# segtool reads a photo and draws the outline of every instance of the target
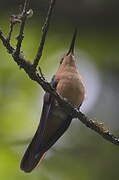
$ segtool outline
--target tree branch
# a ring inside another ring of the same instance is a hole
[[[0,38],[3,43],[3,44],[7,50],[12,56],[14,60],[18,65],[19,66],[24,69],[24,70],[30,78],[30,79],[35,81],[36,82],[46,91],[52,94],[52,96],[54,96],[59,103],[59,105],[63,107],[65,111],[72,115],[74,117],[79,119],[83,124],[91,129],[100,135],[105,139],[109,141],[114,144],[119,146],[119,139],[112,134],[111,134],[107,128],[105,128],[103,124],[97,121],[90,119],[77,109],[73,107],[70,103],[65,100],[60,96],[57,93],[45,79],[40,76],[38,71],[36,69],[36,65],[32,64],[27,61],[19,55],[20,56],[16,55],[16,51],[15,50],[7,39],[3,34],[2,30],[0,30]],[[52,0],[51,1],[50,8],[53,9],[54,6],[53,2],[56,2]],[[43,33],[44,40],[48,29],[46,28],[46,33]],[[21,34],[23,34],[24,28],[22,27]],[[49,24],[50,18],[48,18],[47,23]],[[19,43],[20,44],[19,47],[20,47],[22,42],[21,40]],[[50,17],[52,13],[52,11],[51,9],[50,12]],[[36,64],[37,64],[39,60],[38,59]],[[46,27],[50,26],[48,25],[46,25]],[[38,55],[40,51],[39,49],[38,53]],[[18,50],[20,54],[19,48],[18,49]],[[39,57],[39,54],[38,56],[35,57]],[[26,24],[22,25],[23,26]],[[40,49],[42,49],[43,47]]]
[[[56,0],[50,0],[50,3],[48,12],[46,17],[45,22],[42,28],[42,32],[40,44],[38,49],[37,54],[34,60],[34,67],[36,68],[40,60],[42,55],[43,49],[45,42],[46,36],[49,28],[52,12],[55,5]]]
[[[17,38],[18,41],[16,47],[16,51],[15,52],[16,56],[19,56],[21,47],[22,41],[24,37],[23,33],[24,35],[24,29],[27,17],[27,13],[29,6],[29,4],[30,0],[25,0],[24,6],[21,16],[21,23],[20,30],[19,34]]]
[[[10,29],[8,35],[8,39],[7,37],[8,42],[10,42],[13,30],[14,24],[12,23],[10,23]]]
[[[6,48],[10,54],[14,54],[12,53],[16,50],[10,45],[10,43],[5,37],[3,34],[2,30],[0,28],[0,38],[3,43],[3,44]]]

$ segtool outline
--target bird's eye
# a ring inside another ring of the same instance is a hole
[[[62,64],[64,58],[63,57],[60,61],[60,64]]]

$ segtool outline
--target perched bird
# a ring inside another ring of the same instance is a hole
[[[43,158],[48,150],[63,134],[66,131],[70,124],[73,117],[65,111],[64,110],[58,103],[58,102],[50,93],[46,92],[44,96],[44,101],[43,108],[41,116],[40,123],[36,132],[32,140],[25,153],[21,162],[21,169],[25,171],[26,172],[31,172],[36,166]],[[71,44],[68,52],[62,59],[59,66],[58,70],[52,79],[51,84],[52,87],[55,88],[57,93],[61,96],[67,99],[74,107],[79,108],[83,102],[85,94],[85,91],[83,83],[80,75],[77,69],[77,68],[74,56],[74,48],[77,32],[77,30],[75,30]]]

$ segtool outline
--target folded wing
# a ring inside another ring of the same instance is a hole
[[[21,169],[25,171],[25,172],[29,172],[33,170],[39,162],[41,162],[47,151],[63,134],[69,126],[72,119],[72,117],[70,116],[65,112],[63,110],[58,104],[56,100],[47,92],[46,92],[44,97],[44,101],[42,113],[40,123],[36,132],[32,140],[25,153],[21,162]]]

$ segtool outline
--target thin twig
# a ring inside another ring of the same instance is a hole
[[[36,68],[41,58],[43,52],[43,48],[45,43],[46,37],[49,27],[52,13],[53,9],[55,5],[56,0],[50,0],[50,3],[48,12],[46,17],[45,22],[42,28],[42,32],[40,44],[38,49],[37,54],[34,60],[34,67]]]
[[[40,66],[38,69],[41,76],[45,81],[44,73],[43,75],[42,71]]]
[[[17,38],[18,42],[17,42],[15,55],[18,56],[19,56],[20,52],[21,46],[24,36],[23,33],[24,35],[24,29],[27,17],[27,13],[29,6],[29,4],[30,0],[25,0],[23,11],[22,12],[22,16],[21,14],[22,18],[20,19],[22,19],[21,23],[20,30],[19,34]]]
[[[7,40],[3,34],[2,30],[0,28],[0,38],[3,43],[3,44],[11,55],[12,54],[14,53],[14,49],[10,44],[8,40]]]
[[[8,42],[10,42],[13,30],[14,24],[12,23],[10,23],[10,29],[8,35],[8,39],[7,37]]]

